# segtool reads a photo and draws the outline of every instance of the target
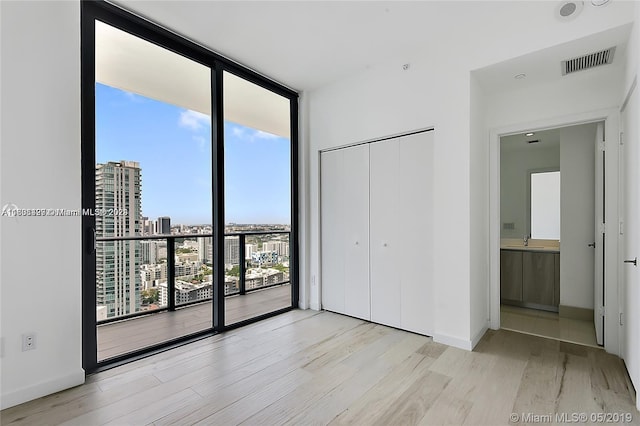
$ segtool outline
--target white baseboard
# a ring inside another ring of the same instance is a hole
[[[470,340],[463,339],[445,334],[435,333],[433,337],[434,342],[441,343],[446,345],[451,346],[470,351],[473,349],[473,342]]]
[[[471,342],[472,344],[472,350],[476,346],[487,331],[489,327],[488,328],[489,324],[487,323],[474,335]]]
[[[320,311],[321,309],[320,303],[315,302],[311,302],[310,304],[310,308],[311,310]]]
[[[41,382],[11,391],[1,393],[0,409],[4,409],[45,396],[76,386],[83,384],[85,381],[85,373],[83,369],[79,369],[49,380]]]

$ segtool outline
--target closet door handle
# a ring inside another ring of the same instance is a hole
[[[631,263],[635,266],[637,267],[637,257],[632,260],[625,260],[624,263]]]
[[[592,242],[594,243],[588,244],[588,247],[595,248],[596,246],[596,242]]]

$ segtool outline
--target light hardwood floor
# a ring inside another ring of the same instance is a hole
[[[212,323],[212,309],[211,302],[182,307],[171,313],[166,311],[122,321],[104,324],[97,327],[98,359],[100,361],[139,349],[210,328]],[[291,306],[291,286],[287,284],[251,292],[244,295],[225,297],[225,318],[228,325]]]
[[[501,328],[554,339],[593,347],[600,348],[596,340],[595,329],[593,321],[585,321],[567,318],[562,318],[556,313],[505,305],[501,305]]]
[[[297,310],[91,376],[84,385],[2,411],[0,419],[3,425],[42,424],[89,425],[107,424],[120,425],[202,425],[356,424],[363,425],[446,424],[490,425],[509,424],[511,413],[599,413],[604,412],[631,413],[635,424],[640,420],[640,414],[636,412],[621,359],[600,350],[503,330],[487,332],[473,353],[435,343],[430,338],[332,313]]]

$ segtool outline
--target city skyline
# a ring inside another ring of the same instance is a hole
[[[206,115],[108,86],[96,82],[96,162],[100,164],[124,160],[139,162],[142,173],[142,215],[150,218],[168,216],[172,218],[172,224],[197,225],[211,224],[212,211],[211,196],[211,148],[207,141],[211,140],[210,118]],[[290,148],[288,139],[230,122],[225,120],[225,224],[275,224],[290,225]]]

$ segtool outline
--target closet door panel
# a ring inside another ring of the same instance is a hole
[[[433,335],[433,260],[434,256],[433,233],[433,132],[425,132],[399,138],[399,214],[397,220],[400,239],[401,255],[397,260],[397,269],[401,284],[401,328],[422,334]]]
[[[345,179],[340,183],[344,189],[343,193],[345,196],[339,211],[343,218],[343,233],[345,272],[345,310],[347,314],[370,321],[369,259],[369,145],[362,145],[344,149],[344,173]]]
[[[343,181],[348,178],[344,174],[344,154],[342,150],[338,150],[321,153],[321,160],[321,292],[322,308],[328,310],[345,314],[345,254],[343,208],[345,196]]]
[[[397,139],[373,143],[370,147],[370,261],[371,280],[371,320],[375,322],[396,327],[401,327],[401,288],[399,284],[399,259],[404,250],[400,245],[399,228],[403,226],[399,219],[400,206],[399,201],[399,143]]]

